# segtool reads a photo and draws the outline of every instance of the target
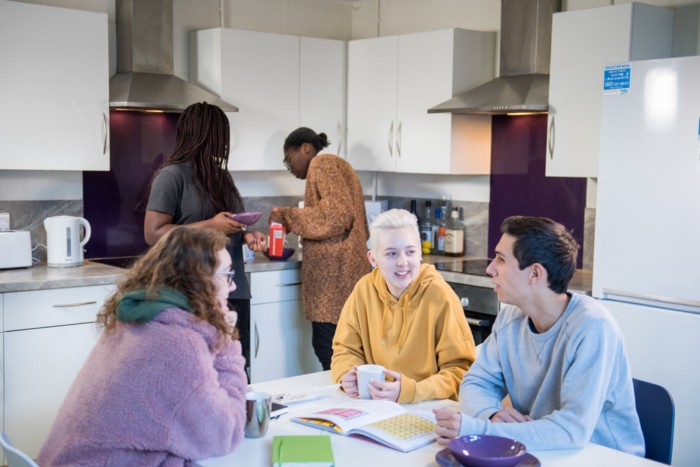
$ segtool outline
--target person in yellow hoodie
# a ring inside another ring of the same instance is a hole
[[[384,366],[387,382],[371,381],[370,388],[371,399],[381,399],[413,404],[424,400],[449,398],[456,400],[462,378],[476,358],[475,344],[458,297],[432,265],[422,263],[420,239],[416,216],[404,210],[392,209],[377,216],[370,226],[370,249],[367,256],[374,270],[360,279],[343,307],[333,341],[332,376],[349,397],[359,398],[356,367],[362,364],[376,364]]]

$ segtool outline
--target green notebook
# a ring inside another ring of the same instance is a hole
[[[273,450],[272,459],[273,467],[294,467],[298,466],[331,467],[335,465],[331,443],[329,436],[322,435],[301,436],[273,436]]]

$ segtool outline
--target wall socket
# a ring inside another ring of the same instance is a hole
[[[6,231],[10,229],[10,217],[9,213],[0,213],[0,231]]]

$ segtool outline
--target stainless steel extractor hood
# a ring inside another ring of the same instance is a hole
[[[554,12],[560,11],[562,0],[501,0],[500,76],[495,79],[459,95],[428,110],[429,113],[485,114],[492,115],[518,113],[548,113],[549,67],[550,59],[552,16]]]
[[[237,112],[238,108],[206,90],[174,75],[173,48],[173,0],[116,0],[117,32],[117,72],[110,80],[110,107],[137,110],[181,111],[193,103],[205,101],[218,106],[228,112]]]

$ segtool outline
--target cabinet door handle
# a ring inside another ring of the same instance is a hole
[[[555,142],[555,115],[551,115],[551,117],[549,129],[549,136],[548,147],[550,158],[551,159],[553,159]]]
[[[107,142],[108,138],[107,137],[108,133],[107,124],[106,114],[104,111],[103,114],[102,124],[103,130],[103,155],[106,155],[107,146]]]
[[[260,344],[259,338],[259,334],[257,324],[256,322],[254,325],[255,342],[256,340],[255,349],[255,353],[254,358],[257,358],[259,351],[259,342]]]
[[[341,123],[339,120],[337,124],[337,129],[338,145],[336,155],[341,156],[341,152],[343,140],[342,129]]]
[[[300,282],[296,282],[292,283],[282,284],[277,284],[277,287],[284,287],[297,286],[303,284]]]
[[[402,129],[402,122],[399,122],[397,133],[396,143],[397,151],[397,155],[400,159],[401,157],[401,149]]]
[[[98,303],[95,301],[90,301],[86,302],[81,302],[65,304],[56,304],[52,307],[59,308],[77,307],[91,305]]]
[[[393,157],[393,139],[394,123],[392,120],[390,127],[388,137],[388,145],[390,157]]]

